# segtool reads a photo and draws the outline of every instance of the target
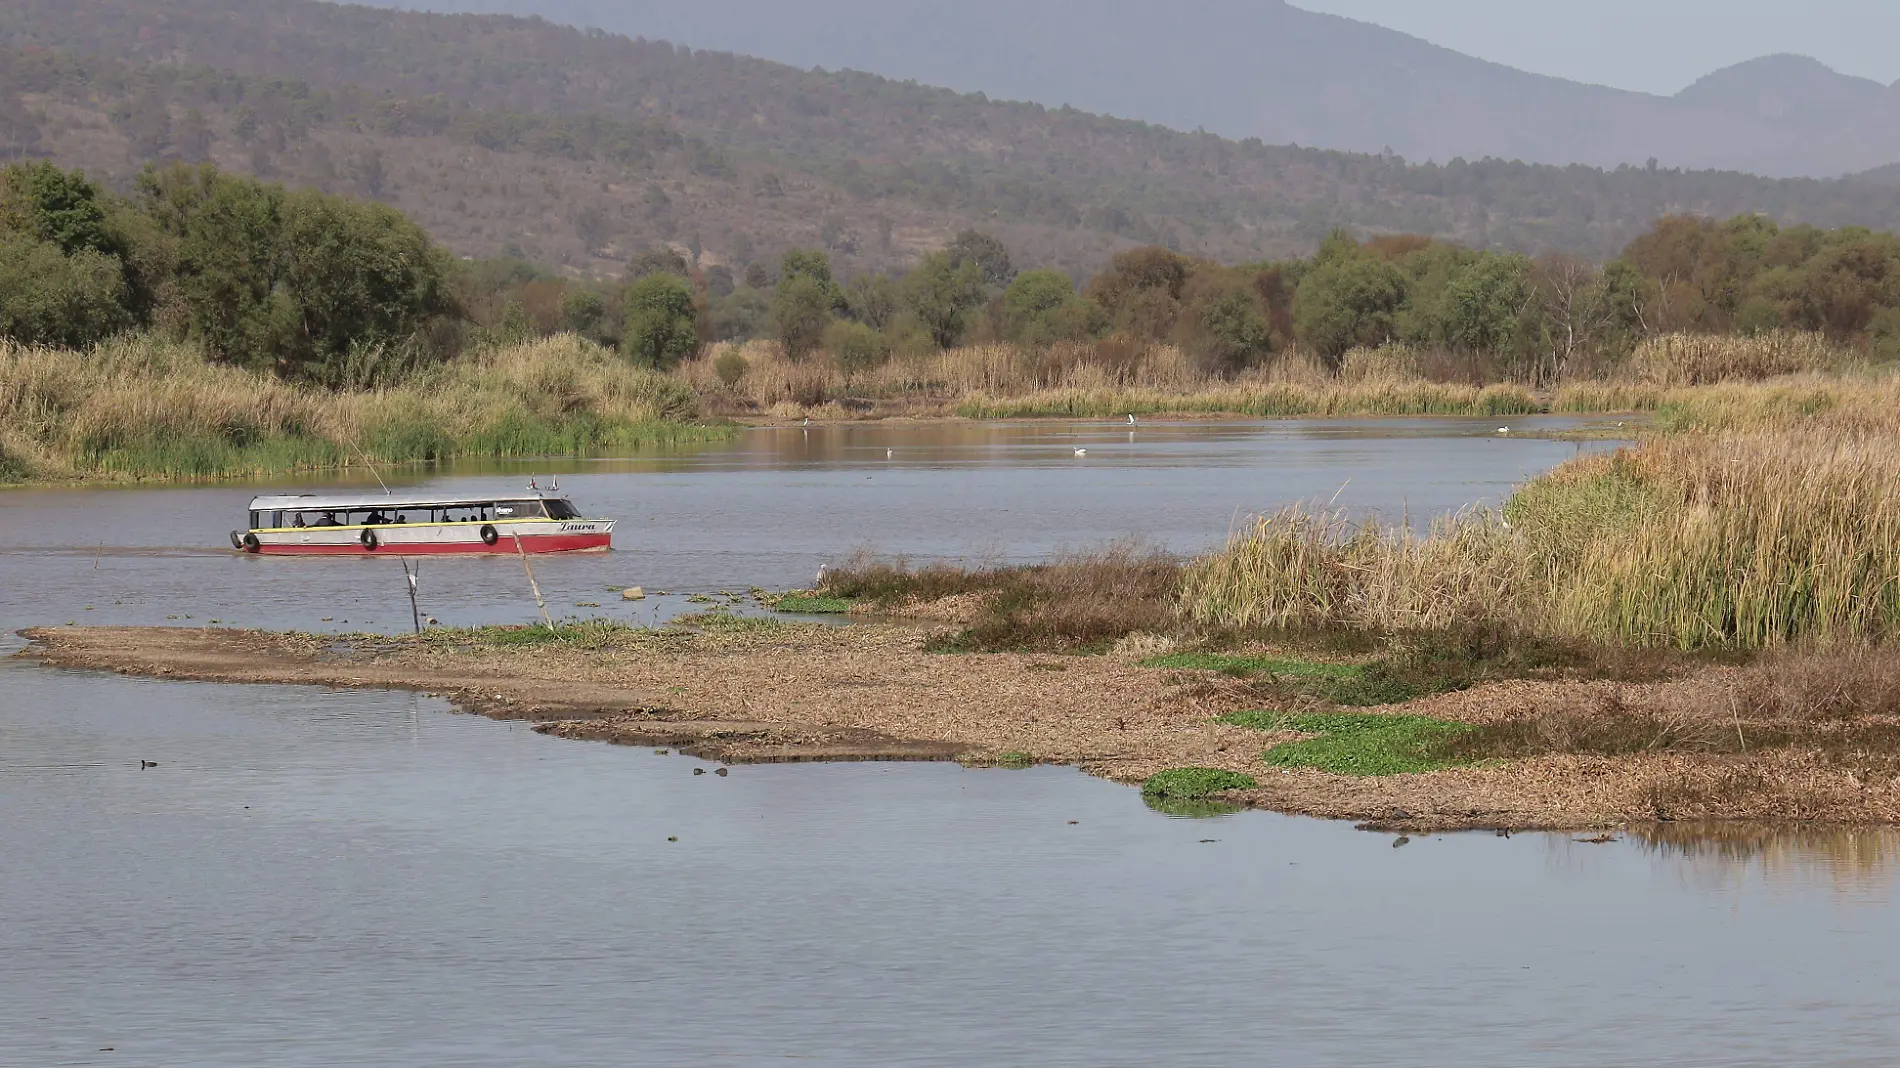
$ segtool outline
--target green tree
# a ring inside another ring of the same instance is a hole
[[[835,314],[845,309],[844,295],[834,280],[828,256],[823,250],[793,249],[782,255],[778,282],[772,306],[773,329],[790,359],[800,360],[823,345],[825,332]]]
[[[870,274],[857,277],[844,288],[848,313],[851,318],[874,329],[883,329],[892,322],[904,306],[904,295],[901,284],[895,279],[886,274]]]
[[[1273,351],[1273,335],[1269,317],[1255,295],[1245,285],[1235,284],[1223,287],[1197,305],[1199,330],[1192,348],[1205,365],[1225,371],[1236,371],[1255,364]]]
[[[177,259],[175,284],[185,310],[185,330],[216,359],[266,370],[277,369],[290,333],[297,328],[296,311],[277,287],[282,271],[282,187],[219,174],[213,167],[175,167],[143,172],[138,183],[146,212],[175,244]]]
[[[662,246],[643,250],[632,257],[628,265],[626,275],[629,281],[637,280],[656,273],[672,274],[683,278],[688,277],[690,270],[684,255],[669,246]]]
[[[90,344],[132,323],[125,307],[125,282],[120,262],[113,257],[84,247],[68,255],[56,244],[21,233],[0,231],[0,336],[24,343],[76,347]]]
[[[1016,275],[1007,246],[992,235],[973,229],[966,229],[958,234],[947,248],[954,265],[959,266],[965,263],[975,263],[986,285],[995,288],[1006,287]]]
[[[1442,342],[1455,349],[1495,356],[1507,354],[1518,343],[1520,319],[1531,302],[1530,263],[1523,256],[1492,253],[1481,255],[1455,277],[1445,291],[1439,328]]]
[[[748,286],[739,286],[724,297],[715,297],[711,302],[709,311],[714,341],[746,340],[767,337],[773,330],[773,298],[762,290]]]
[[[669,369],[697,349],[697,310],[692,289],[684,279],[670,273],[652,273],[634,282],[627,290],[625,325],[622,342],[622,351],[635,361],[653,368]]]
[[[1047,269],[1027,271],[1017,275],[1002,296],[1003,332],[1008,339],[1027,345],[1047,345],[1057,341],[1078,339],[1092,332],[1100,312],[1099,308],[1078,295],[1069,277],[1061,272]]]
[[[983,305],[985,298],[983,273],[973,259],[958,263],[948,251],[929,253],[904,279],[905,303],[939,348],[951,348],[961,338],[971,312]]]
[[[119,251],[108,229],[104,198],[81,171],[67,172],[44,160],[10,165],[0,170],[0,228],[27,233],[58,246],[63,252],[72,253],[83,249],[111,254]]]
[[[790,360],[799,361],[823,345],[825,333],[831,322],[834,299],[832,288],[813,275],[800,273],[781,278],[771,306],[773,329]]]
[[[574,288],[564,295],[561,312],[563,329],[603,344],[607,338],[607,303],[598,292],[589,288]]]
[[[1356,256],[1336,256],[1315,267],[1302,281],[1296,295],[1293,310],[1295,333],[1301,345],[1334,362],[1352,347],[1381,345],[1394,337],[1396,317],[1407,299],[1407,277],[1392,263]]]
[[[835,289],[836,285],[827,253],[817,249],[793,249],[782,255],[779,280],[781,285],[792,278],[805,277],[816,281],[828,291]]]
[[[429,322],[457,311],[447,285],[448,259],[416,224],[391,208],[221,174],[213,167],[150,169],[139,179],[142,202],[158,229],[175,244],[176,285],[187,329],[215,358],[334,385],[347,366],[354,382],[375,374],[380,352],[396,359],[396,349],[418,342]]]
[[[448,260],[420,227],[389,206],[354,201],[309,190],[297,190],[283,197],[277,241],[281,268],[273,298],[294,311],[295,319],[277,359],[281,368],[288,361],[296,375],[335,384],[334,373],[353,349],[367,351],[414,342],[427,321],[455,312],[447,285]]]

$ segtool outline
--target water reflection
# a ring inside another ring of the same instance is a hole
[[[1895,910],[1859,906],[1892,899],[1892,834],[1762,836],[1672,828],[1602,846],[1559,836],[1421,836],[1404,850],[1340,823],[1194,807],[1145,808],[1137,791],[1051,766],[998,775],[949,765],[760,766],[695,777],[686,758],[545,738],[520,725],[452,715],[424,696],[162,682],[0,664],[0,1064],[573,1066],[644,1064],[1253,1064],[1266,1058],[1299,1065],[1877,1064],[1900,1045],[1889,1002],[1900,975]],[[1089,423],[758,430],[721,445],[593,463],[460,466],[406,476],[433,486],[495,486],[556,468],[576,498],[626,520],[620,552],[536,565],[551,600],[631,617],[608,583],[680,591],[791,585],[864,540],[922,560],[1000,545],[1022,557],[1139,534],[1183,552],[1218,542],[1234,514],[1339,490],[1355,505],[1424,514],[1491,498],[1574,451],[1564,442],[1495,439],[1481,424],[1394,420],[1348,424],[1142,425],[1137,434]],[[408,607],[394,561],[279,561],[215,552],[251,487],[0,493],[0,625],[227,621],[273,627],[407,627]],[[430,561],[423,582],[447,623],[534,618],[515,561]],[[1852,909],[1827,887],[1854,887]]]
[[[1690,881],[1706,887],[1737,885],[1757,877],[1771,884],[1798,885],[1826,883],[1843,892],[1885,899],[1900,871],[1900,828],[1882,827],[1780,826],[1739,823],[1668,823],[1630,829],[1630,837],[1650,854],[1666,859]]]
[[[1144,796],[1143,801],[1149,810],[1171,818],[1184,819],[1207,819],[1230,816],[1246,810],[1242,807],[1215,801],[1153,798]]]

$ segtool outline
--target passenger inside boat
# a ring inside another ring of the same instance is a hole
[[[293,526],[297,528],[302,528],[306,527],[306,522],[303,513],[298,513],[295,517]]]
[[[318,527],[334,527],[340,525],[337,520],[334,513],[325,511],[314,525]]]
[[[379,510],[370,512],[364,521],[364,525],[386,525],[388,521],[383,514]]]

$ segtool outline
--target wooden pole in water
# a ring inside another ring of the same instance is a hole
[[[533,574],[531,565],[520,540],[518,533],[511,529],[510,533],[522,562],[542,618],[545,626],[551,631],[555,629],[547,610],[543,597]]]
[[[421,635],[421,623],[417,598],[417,588],[419,576],[419,562],[412,573],[406,560],[398,560],[402,565],[407,580],[408,594],[412,607],[412,618],[414,625],[414,630],[417,635]]]

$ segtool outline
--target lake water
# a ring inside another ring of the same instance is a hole
[[[171,683],[51,670],[0,660],[0,1065],[754,1065],[1886,1065],[1900,1045],[1891,992],[1900,986],[1900,838],[1886,831],[1757,835],[1745,831],[1588,845],[1564,835],[1422,837],[1403,847],[1345,825],[1259,813],[1186,821],[1149,812],[1136,792],[1064,769],[971,770],[949,765],[745,766],[696,778],[689,758],[546,738],[521,725],[455,715],[421,695]],[[1314,496],[1415,518],[1488,499],[1575,451],[1570,443],[1495,436],[1496,423],[1387,422],[1153,425],[1059,424],[780,429],[666,457],[567,465],[560,478],[586,510],[625,518],[614,554],[536,562],[555,608],[577,615],[671,612],[692,592],[796,584],[861,545],[922,558],[1027,559],[1131,536],[1186,552],[1217,545],[1239,514]],[[0,624],[202,622],[350,629],[407,625],[400,571],[392,561],[257,559],[218,550],[252,488],[15,491],[0,495]],[[425,562],[424,603],[445,622],[533,618],[518,563],[500,559]],[[429,485],[515,486],[527,470],[461,470],[427,477]],[[603,588],[625,582],[673,595],[626,607]]]

